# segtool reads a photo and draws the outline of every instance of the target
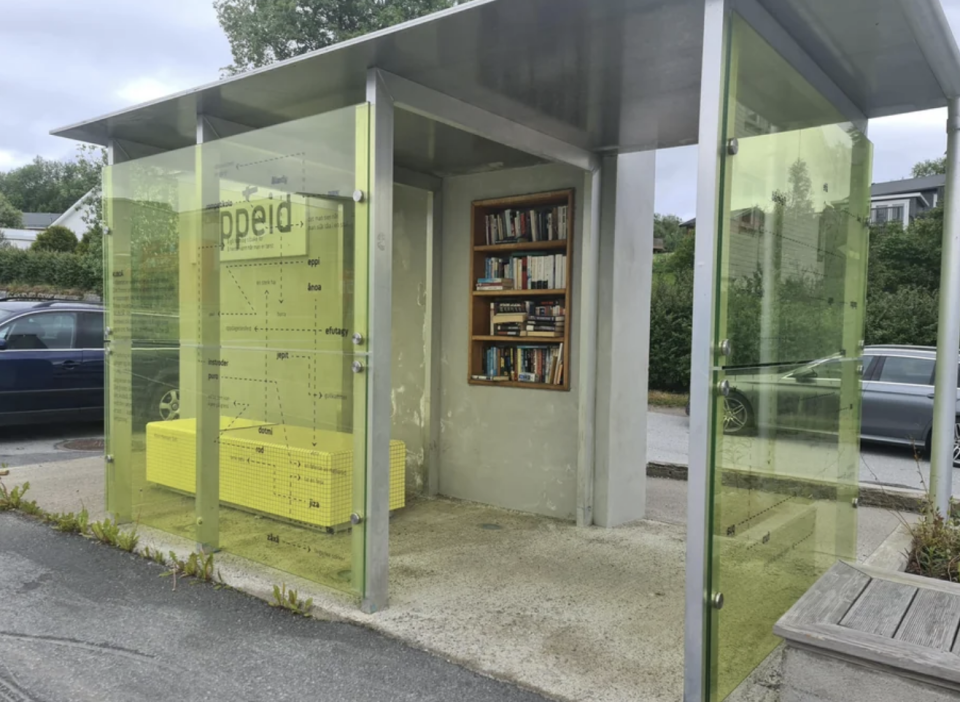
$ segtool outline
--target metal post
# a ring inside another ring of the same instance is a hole
[[[106,222],[104,242],[104,292],[106,313],[104,358],[106,371],[105,402],[105,450],[106,510],[117,522],[126,523],[134,520],[134,464],[132,460],[132,395],[131,242],[130,202],[128,192],[117,192],[118,180],[115,171],[117,165],[129,159],[115,139],[109,139],[107,150],[108,168],[104,175],[104,214]]]
[[[721,207],[719,196],[720,164],[722,149],[722,118],[725,111],[723,89],[727,8],[725,0],[705,0],[699,138],[698,191],[691,367],[688,497],[684,651],[684,702],[701,702],[707,698],[708,683],[707,674],[708,637],[707,604],[710,582],[708,564],[710,557],[711,524],[709,518],[712,498],[710,464],[712,410],[713,406],[712,369],[714,358],[714,310],[716,298],[716,274],[717,230]]]
[[[951,98],[948,105],[947,136],[947,173],[944,211],[937,355],[932,443],[930,489],[932,501],[942,515],[949,513],[952,484],[957,408],[958,363],[960,359],[960,98]]]
[[[198,113],[196,127],[195,178],[200,215],[196,234],[197,296],[197,357],[196,369],[197,375],[195,460],[196,464],[196,540],[199,548],[209,552],[219,549],[220,397],[219,373],[205,372],[209,361],[218,361],[220,357],[220,235],[218,210],[207,208],[220,200],[219,178],[215,166],[219,160],[213,150],[219,148],[209,143],[219,138],[204,117]]]
[[[389,519],[389,445],[391,429],[391,346],[392,324],[391,312],[394,148],[394,106],[379,71],[372,68],[368,73],[367,100],[371,105],[371,157],[372,165],[370,193],[368,299],[369,341],[369,375],[367,383],[367,451],[365,534],[365,587],[361,607],[368,614],[386,608],[388,600]]]
[[[600,164],[597,168],[585,175],[585,203],[589,203],[589,210],[585,206],[582,226],[580,304],[581,319],[580,334],[579,396],[578,419],[578,483],[576,513],[578,526],[585,527],[593,524],[593,515],[595,460],[596,380],[597,370],[596,366],[598,325],[597,321],[600,255],[600,229],[602,182]]]
[[[424,393],[426,400],[426,412],[424,432],[426,437],[428,471],[427,494],[433,497],[439,493],[441,416],[440,412],[442,339],[441,328],[442,239],[443,193],[442,187],[429,193],[427,207],[428,224],[427,245],[427,304],[425,326],[429,336],[426,346],[426,371]]]

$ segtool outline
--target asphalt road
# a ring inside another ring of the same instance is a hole
[[[884,486],[917,489],[924,489],[929,480],[929,461],[923,460],[918,464],[909,448],[889,447],[873,444],[863,444],[861,448],[860,467],[860,481]],[[648,460],[686,465],[688,460],[689,421],[682,411],[678,413],[668,413],[653,411],[648,415]],[[778,459],[786,463],[793,461],[804,464],[797,467],[796,474],[808,474],[811,462],[816,462],[817,454],[812,441],[800,437],[784,440]],[[953,481],[953,494],[960,497],[960,470],[954,470]]]
[[[175,592],[159,565],[76,536],[63,535],[20,516],[0,513],[0,683],[0,701],[33,702],[58,700],[85,701],[223,700],[227,702],[300,700],[399,701],[543,702],[545,697],[498,682],[360,627],[298,617],[235,591],[181,582]]]
[[[78,423],[68,424],[33,425],[8,427],[0,427],[0,465],[4,464],[10,467],[32,464],[41,464],[52,461],[61,461],[85,457],[98,453],[102,453],[102,449],[94,451],[77,451],[64,448],[63,443],[73,439],[103,439],[103,423]]]

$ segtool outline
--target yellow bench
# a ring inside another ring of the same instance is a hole
[[[349,522],[353,501],[353,435],[295,426],[265,423],[221,416],[220,449],[220,502],[320,527],[335,527]],[[191,494],[196,490],[196,419],[183,419],[174,421],[149,423],[146,429],[146,477],[148,482]],[[390,511],[405,506],[405,444],[393,439],[390,443]]]

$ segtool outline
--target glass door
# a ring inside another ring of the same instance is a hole
[[[777,645],[772,626],[837,559],[855,559],[859,446],[861,353],[867,253],[871,144],[736,14],[730,24],[725,112],[726,150],[722,157],[717,256],[713,383],[715,388],[710,456],[712,492],[708,662],[711,700],[724,700]]]

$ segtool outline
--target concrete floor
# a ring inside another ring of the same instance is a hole
[[[685,482],[650,478],[648,482],[648,520],[612,530],[578,529],[571,524],[475,504],[442,499],[415,501],[391,520],[391,608],[372,616],[361,614],[349,598],[280,572],[228,554],[218,554],[218,563],[228,583],[269,600],[274,583],[284,582],[313,597],[319,614],[362,624],[495,677],[506,679],[562,700],[677,702],[681,695],[686,494]],[[49,510],[76,510],[81,502],[95,509],[103,504],[103,459],[94,458],[12,469],[8,484],[31,480],[33,497]],[[880,510],[860,509],[858,553],[864,559],[900,524],[897,516]],[[144,528],[142,545],[188,552],[193,544]]]

